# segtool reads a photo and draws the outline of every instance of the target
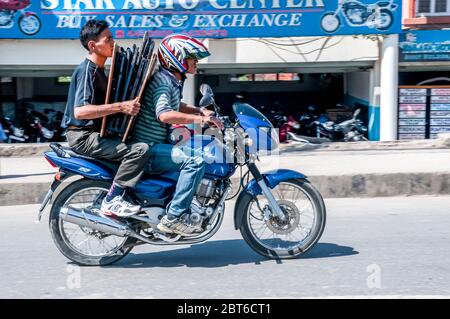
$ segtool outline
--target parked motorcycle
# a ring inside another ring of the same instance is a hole
[[[329,139],[332,141],[342,141],[346,142],[359,141],[365,141],[369,140],[365,136],[367,133],[367,128],[361,120],[357,119],[357,117],[360,113],[361,109],[357,109],[354,113],[352,118],[337,124],[331,121],[324,122],[316,121],[313,123],[316,127],[317,137],[324,137]]]
[[[19,29],[21,32],[29,36],[34,35],[38,33],[41,27],[41,22],[39,18],[36,13],[28,11],[24,9],[30,6],[30,0],[0,0],[0,28],[9,28],[13,27],[14,19],[16,12],[20,12],[20,14],[17,21]]]
[[[23,128],[17,127],[14,125],[12,120],[8,117],[0,117],[0,121],[2,128],[3,126],[3,131],[6,137],[5,142],[10,143],[21,143],[28,142],[29,138],[29,136],[25,134],[25,130]]]
[[[332,12],[328,12],[323,15],[321,19],[321,27],[326,33],[335,33],[342,23],[341,19],[343,18],[350,26],[355,27],[364,26],[382,31],[388,30],[392,26],[394,19],[392,11],[396,10],[397,6],[393,0],[387,1],[379,1],[373,4],[365,4],[355,0],[340,0],[336,11]]]
[[[197,190],[191,206],[190,218],[201,224],[204,231],[187,236],[163,233],[156,227],[165,212],[165,208],[172,198],[179,172],[166,172],[158,176],[145,176],[135,188],[127,194],[128,200],[143,207],[138,214],[125,218],[104,216],[99,210],[102,201],[110,187],[118,165],[114,163],[79,155],[55,143],[49,144],[53,151],[44,153],[46,159],[59,170],[39,210],[38,219],[40,220],[46,206],[53,194],[68,177],[76,175],[82,179],[73,181],[58,194],[51,208],[49,221],[50,231],[57,247],[64,256],[81,265],[104,265],[116,262],[128,254],[136,245],[143,244],[164,245],[193,244],[205,241],[213,236],[221,226],[225,211],[225,202],[232,190],[230,178],[239,166],[248,168],[247,172],[242,176],[234,210],[234,228],[239,229],[246,243],[258,253],[268,258],[294,258],[310,250],[320,238],[325,226],[326,213],[324,202],[321,195],[302,173],[282,168],[261,174],[256,164],[258,151],[273,150],[278,146],[278,139],[271,124],[266,117],[250,105],[243,103],[234,103],[233,108],[236,120],[221,117],[225,125],[223,142],[211,135],[193,136],[189,142],[191,146],[202,150],[207,164],[204,176]],[[201,85],[201,106],[214,105],[216,114],[220,116],[220,110],[214,102],[213,93],[209,86]],[[244,181],[250,174],[255,178],[244,185]]]
[[[30,137],[30,142],[35,143],[40,143],[52,141],[55,135],[55,130],[48,128],[48,124],[49,122],[48,117],[44,114],[34,110],[30,109],[27,112],[27,117],[26,117],[28,125],[28,134]]]
[[[61,123],[64,115],[61,111],[57,111],[52,109],[46,108],[45,110],[44,108],[44,113],[47,117],[47,129],[51,132],[53,132],[53,137],[50,139],[53,141],[61,141],[65,140],[65,130],[61,127]]]

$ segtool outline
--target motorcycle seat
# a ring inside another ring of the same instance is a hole
[[[69,147],[63,146],[58,143],[54,143],[50,143],[50,148],[60,157],[72,157],[84,159],[89,161],[101,167],[106,168],[112,172],[116,173],[121,163],[108,160],[95,158],[80,154],[74,151]],[[149,172],[145,172],[142,179],[150,178],[154,178],[157,176],[176,181],[178,178],[179,172],[159,172],[155,173]]]
[[[81,158],[87,160],[96,164],[104,167],[107,168],[112,171],[115,172],[117,171],[120,164],[119,162],[115,162],[108,160],[95,158],[84,155],[77,153],[74,151],[69,147],[63,146],[58,143],[50,143],[50,148],[60,157],[72,157]]]

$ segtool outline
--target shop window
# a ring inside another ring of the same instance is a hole
[[[0,77],[0,82],[3,83],[12,83],[13,81],[12,77]]]
[[[65,86],[70,84],[71,80],[71,76],[60,76],[56,78],[56,85],[59,86]]]
[[[302,82],[303,80],[302,76],[297,73],[263,73],[259,74],[241,74],[233,75],[229,77],[230,82],[264,82],[285,81],[293,81]]]
[[[418,16],[441,16],[450,15],[450,0],[418,0],[416,3],[416,12]]]

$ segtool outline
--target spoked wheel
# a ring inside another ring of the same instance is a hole
[[[113,263],[121,259],[129,253],[133,247],[136,239],[129,237],[121,237],[104,233],[90,228],[64,221],[59,216],[62,208],[67,207],[78,209],[88,209],[93,213],[100,208],[103,199],[107,194],[110,184],[106,182],[87,180],[81,180],[73,183],[62,191],[53,204],[50,215],[50,229],[54,242],[63,255],[75,262],[81,265],[105,265]]]
[[[294,258],[308,251],[320,238],[324,230],[326,218],[326,209],[322,198],[320,194],[308,181],[300,179],[294,179],[281,183],[271,191],[285,216],[283,220],[271,213],[267,200],[263,195],[257,196],[257,200],[249,197],[248,203],[243,207],[246,207],[246,213],[240,230],[243,237],[250,246],[257,252],[266,257],[278,259],[281,258]]]

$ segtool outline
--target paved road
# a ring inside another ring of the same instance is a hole
[[[320,242],[304,258],[280,261],[267,260],[254,253],[241,238],[240,233],[232,228],[231,205],[227,209],[227,215],[222,228],[210,241],[198,245],[166,248],[147,246],[138,247],[126,258],[114,266],[104,267],[77,267],[60,254],[53,244],[46,223],[34,223],[37,205],[0,207],[0,298],[262,298],[282,298],[356,296],[450,296],[450,196],[436,197],[415,197],[376,198],[366,199],[326,199],[328,214],[327,228]]]

